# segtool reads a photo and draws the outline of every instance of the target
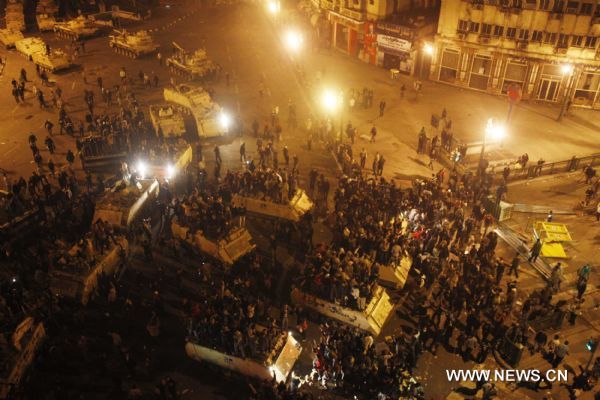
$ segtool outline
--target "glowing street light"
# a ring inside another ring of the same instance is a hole
[[[146,175],[147,171],[147,166],[145,162],[141,160],[139,160],[136,165],[136,172],[137,172],[140,179],[144,179]]]
[[[334,91],[330,89],[326,89],[322,95],[322,104],[326,111],[331,112],[335,112],[340,106],[341,100],[341,96]]]
[[[285,33],[284,40],[287,49],[293,52],[296,53],[301,49],[304,41],[302,34],[295,30],[290,30]]]
[[[280,5],[279,1],[275,0],[271,0],[268,2],[268,6],[267,6],[270,13],[274,15],[278,14],[280,11]]]
[[[229,128],[231,124],[231,118],[227,113],[223,112],[222,111],[219,115],[219,122],[222,128],[227,131]]]
[[[429,43],[425,43],[423,47],[423,48],[424,51],[427,55],[432,56],[434,52],[434,47]]]
[[[505,137],[507,133],[506,130],[506,126],[496,123],[493,118],[489,118],[487,122],[483,137],[483,139],[480,156],[479,163],[479,171],[482,175],[484,172],[483,162],[486,144],[488,140],[492,142],[501,142]]]
[[[570,101],[571,86],[573,85],[574,80],[574,66],[571,64],[562,64],[561,67],[561,71],[564,77],[567,77],[567,85],[564,93],[564,97],[559,114],[556,121],[561,121],[563,116],[566,112]]]
[[[166,167],[166,179],[171,179],[175,176],[176,172],[176,170],[174,166],[170,164],[169,163]]]

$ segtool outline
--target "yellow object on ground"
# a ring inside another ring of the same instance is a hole
[[[565,251],[561,243],[555,242],[554,243],[550,242],[546,242],[542,245],[541,254],[543,257],[558,258],[567,258]]]

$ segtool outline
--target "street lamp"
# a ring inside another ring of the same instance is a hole
[[[420,77],[423,78],[423,72],[425,64],[425,55],[432,57],[434,53],[434,49],[433,45],[427,42],[425,42],[422,47],[421,65],[420,70]]]
[[[229,128],[231,124],[231,118],[228,113],[222,112],[219,115],[219,122],[224,131],[224,132],[228,132]]]
[[[496,123],[493,118],[489,118],[487,122],[483,137],[483,140],[481,148],[479,163],[479,168],[481,176],[484,172],[483,167],[483,162],[486,144],[488,141],[495,142],[500,142],[506,135],[506,126]]]
[[[267,7],[270,13],[274,15],[277,15],[280,11],[280,4],[278,0],[270,0],[267,5]]]
[[[342,137],[343,121],[343,95],[341,91],[338,92],[330,89],[326,89],[323,93],[321,99],[322,104],[324,108],[327,112],[332,114],[339,111],[340,117],[340,141]]]
[[[570,64],[565,64],[561,66],[561,71],[564,77],[567,77],[567,85],[565,91],[562,105],[558,116],[556,121],[561,121],[564,114],[565,114],[570,97],[571,87],[574,80],[574,66]]]
[[[288,30],[284,36],[284,42],[288,50],[293,53],[298,53],[301,49],[304,43],[304,39],[301,33],[295,30]]]

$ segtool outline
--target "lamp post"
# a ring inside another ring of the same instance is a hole
[[[269,0],[267,4],[267,9],[276,21],[281,9],[280,1],[278,0]]]
[[[504,138],[506,134],[506,130],[504,126],[496,123],[493,118],[489,118],[487,122],[483,137],[479,161],[479,174],[483,175],[484,170],[483,165],[484,156],[485,152],[485,148],[488,140],[492,140],[494,142],[499,142]]]
[[[341,91],[335,91],[330,89],[326,89],[322,95],[322,103],[326,111],[332,114],[339,111],[340,121],[339,138],[342,139],[343,135],[343,95]]]
[[[572,83],[574,79],[574,69],[573,65],[569,64],[561,65],[561,71],[563,75],[567,77],[567,84],[563,100],[559,114],[556,121],[561,121],[566,111],[568,102],[569,102]]]
[[[430,43],[426,42],[425,42],[422,47],[422,51],[421,62],[420,71],[419,75],[422,80],[423,76],[425,61],[426,56],[432,57],[434,52],[434,48]],[[429,75],[430,74],[427,74],[427,79]]]

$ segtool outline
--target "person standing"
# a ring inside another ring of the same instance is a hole
[[[384,165],[386,160],[385,159],[383,156],[381,156],[378,162],[378,175],[381,176],[382,176]]]
[[[530,251],[530,256],[528,259],[529,262],[536,262],[536,261],[540,254],[542,248],[542,244],[540,238],[537,238]]]
[[[360,153],[360,165],[361,169],[364,169],[366,164],[367,156],[367,152],[365,148],[363,147]]]
[[[380,113],[379,115],[381,118],[384,114],[385,108],[386,107],[386,103],[385,99],[383,99],[380,101],[379,108]]]
[[[569,342],[567,339],[564,343],[558,344],[554,350],[554,353],[553,358],[551,363],[553,368],[557,368],[563,360],[569,353]]]
[[[220,149],[219,149],[218,145],[215,145],[214,152],[215,157],[215,161],[219,167],[221,165],[222,161],[220,153]]]
[[[55,150],[55,144],[51,137],[49,136],[48,135],[45,139],[45,143],[48,150],[51,155],[53,155]]]
[[[240,160],[241,162],[245,162],[246,160],[246,151],[245,142],[241,142],[243,143],[240,145],[239,153],[240,151]]]
[[[67,152],[66,157],[67,163],[68,161],[69,166],[73,166],[72,165],[75,159],[74,153],[69,149]]]
[[[283,154],[286,166],[286,168],[289,167],[289,150],[286,144],[283,149]]]
[[[374,143],[377,134],[377,130],[375,126],[374,125],[371,129],[370,134],[371,134],[370,143]]]
[[[512,261],[511,260],[511,264],[508,275],[511,276],[514,272],[515,277],[518,279],[519,277],[518,270],[520,263],[520,259],[518,253],[516,253]]]
[[[587,286],[587,278],[581,278],[578,280],[577,287],[577,296],[578,300],[581,300],[586,290]]]
[[[376,175],[377,175],[377,170],[379,163],[379,158],[381,157],[379,153],[377,152],[373,160],[372,166],[373,174]]]

